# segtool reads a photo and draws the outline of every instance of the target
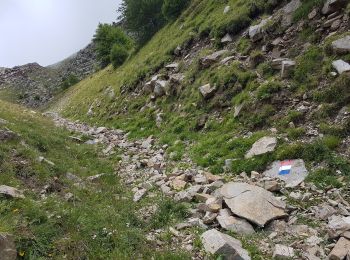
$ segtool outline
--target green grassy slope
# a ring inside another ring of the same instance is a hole
[[[225,159],[238,159],[233,162],[232,173],[255,170],[263,171],[269,163],[277,159],[303,158],[311,169],[316,165],[324,163],[327,167],[321,171],[315,169],[310,178],[322,185],[339,185],[334,176],[335,170],[339,170],[348,178],[350,170],[346,148],[340,146],[342,142],[348,134],[347,121],[342,125],[333,124],[334,115],[340,108],[349,104],[347,95],[326,100],[335,93],[342,93],[348,79],[347,75],[335,80],[329,76],[331,62],[336,56],[327,53],[327,42],[320,42],[320,36],[313,30],[306,28],[300,32],[296,40],[300,46],[309,42],[311,46],[304,52],[291,48],[288,55],[297,61],[297,67],[294,74],[289,81],[282,80],[278,71],[272,70],[268,62],[261,63],[255,70],[242,66],[237,61],[228,66],[214,65],[206,69],[201,69],[198,62],[199,58],[220,48],[220,39],[227,31],[234,35],[250,24],[257,23],[257,19],[269,14],[273,1],[241,1],[237,0],[223,1],[207,1],[193,1],[191,5],[176,22],[165,27],[145,46],[120,68],[114,70],[110,67],[81,82],[66,92],[62,99],[53,105],[51,109],[60,111],[64,116],[92,123],[102,124],[130,131],[131,138],[148,136],[152,134],[158,137],[161,142],[169,144],[168,152],[174,159],[178,159],[186,153],[198,164],[216,173],[222,172]],[[177,45],[185,46],[193,42],[205,42],[209,38],[214,38],[215,42],[199,52],[189,67],[180,60],[180,71],[187,76],[177,96],[164,97],[157,100],[154,106],[145,107],[149,102],[149,96],[135,93],[134,90],[156,72],[162,72],[165,64],[177,59],[172,54]],[[263,135],[270,134],[269,128],[276,128],[280,135],[279,145],[274,153],[245,160],[244,155],[254,142]],[[271,101],[282,93],[288,97],[301,99],[306,92],[311,101],[320,106],[320,110],[316,111],[310,116]],[[259,57],[261,46],[252,46],[249,39],[238,39],[232,51],[255,57]],[[198,87],[209,82],[220,86],[220,94],[209,101],[204,101],[198,92]],[[305,142],[306,127],[307,122],[318,126],[323,136]],[[313,6],[322,4],[322,1],[304,1],[302,7],[296,12],[295,21],[303,18]],[[208,119],[205,130],[196,131],[196,124],[203,115],[207,115]],[[233,118],[234,106],[242,103],[246,104],[239,118]],[[112,99],[104,92],[109,86],[113,87],[117,97]],[[161,111],[163,119],[161,127],[156,127],[156,117]],[[94,115],[88,117],[87,113],[91,104],[94,108]],[[224,16],[223,11],[226,5],[231,5],[230,12]],[[316,88],[319,82],[328,87],[320,89]],[[289,127],[289,121],[297,124],[297,128]],[[260,80],[256,72],[263,78]]]
[[[148,224],[137,217],[136,211],[143,207],[143,203],[133,203],[131,191],[125,188],[121,183],[117,175],[113,174],[118,161],[117,155],[106,157],[100,153],[101,148],[76,143],[69,137],[72,133],[55,127],[51,121],[34,112],[0,101],[0,118],[8,121],[6,125],[1,125],[0,129],[9,129],[19,136],[13,140],[0,142],[0,184],[15,187],[25,192],[26,199],[0,198],[0,232],[7,232],[14,235],[20,259],[135,259],[139,256],[146,258],[155,257],[159,259],[170,257],[177,259],[186,259],[186,255],[182,254],[168,253],[165,244],[164,249],[157,253],[147,244],[145,236],[151,228],[167,225],[170,220],[165,218],[173,211],[156,213]],[[85,187],[76,186],[73,181],[67,178],[66,172],[71,172],[83,180],[88,176],[104,173],[110,174],[103,177],[96,182],[85,182]],[[156,204],[172,209],[172,202],[157,198]],[[52,165],[37,160],[40,155],[56,164]],[[45,199],[41,198],[41,192],[47,184],[49,188]],[[67,193],[73,193],[75,200],[67,201],[64,197]],[[161,213],[163,221],[158,221]]]

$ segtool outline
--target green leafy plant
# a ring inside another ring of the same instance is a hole
[[[126,48],[123,46],[116,44],[112,47],[110,54],[110,59],[114,68],[116,68],[123,64],[127,58],[128,58],[129,54]]]
[[[95,44],[95,48],[97,53],[97,57],[101,63],[102,66],[104,67],[111,63],[111,56],[112,56],[111,52],[114,47],[113,53],[114,58],[117,56],[116,53],[120,53],[122,48],[124,49],[122,56],[125,56],[125,51],[128,51],[132,49],[133,43],[132,39],[124,33],[122,29],[114,25],[106,24],[99,24],[99,25],[94,36],[93,41]],[[116,48],[115,46],[120,46]],[[120,59],[117,60],[120,61]]]

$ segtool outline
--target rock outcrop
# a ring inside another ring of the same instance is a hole
[[[94,51],[94,44],[89,44],[88,46],[70,57],[56,64],[45,67],[41,66],[37,63],[31,63],[24,65],[11,68],[0,68],[0,89],[7,89],[12,92],[15,98],[20,103],[30,107],[38,107],[45,104],[51,100],[56,93],[62,90],[62,83],[71,76],[74,75],[79,80],[81,80],[95,72],[96,69],[99,65],[96,59],[96,55]]]

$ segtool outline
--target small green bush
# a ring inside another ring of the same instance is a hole
[[[326,136],[322,138],[322,143],[326,146],[331,150],[333,150],[337,148],[341,143],[341,139],[339,137],[335,136],[328,135],[330,136]]]
[[[67,78],[64,79],[61,85],[61,86],[62,89],[66,89],[78,83],[79,82],[79,78],[75,75],[74,74],[70,74]]]
[[[123,46],[116,44],[112,47],[110,55],[110,59],[114,68],[116,68],[123,64],[127,58],[128,58],[129,54],[126,48]]]
[[[317,186],[320,188],[323,188],[327,186],[331,186],[336,188],[340,188],[342,186],[340,182],[338,181],[334,171],[330,169],[322,169],[324,168],[313,171],[309,174],[307,178],[307,181],[312,182]]]
[[[350,99],[350,93],[349,89],[350,83],[350,76],[346,74],[342,74],[341,76],[337,78],[335,82],[329,87],[315,92],[313,96],[315,100],[320,102],[335,103],[339,105],[344,105],[349,103]]]
[[[320,129],[321,133],[328,135],[331,135],[339,137],[345,137],[346,135],[346,131],[343,126],[339,125],[330,125],[325,123],[321,123],[320,125]]]
[[[267,78],[272,77],[275,73],[275,71],[270,64],[271,63],[265,62],[260,64],[259,65],[257,68],[258,72],[265,78]]]
[[[168,199],[163,199],[165,200],[161,201],[158,209],[151,220],[150,225],[153,228],[160,228],[164,227],[174,220],[181,220],[187,217],[188,215],[188,210],[185,204],[181,203],[176,203],[172,200]]]
[[[274,107],[270,104],[266,104],[252,112],[245,111],[242,115],[242,119],[244,124],[251,129],[254,129],[260,127],[266,127],[271,123],[267,120],[274,115],[276,111]],[[245,106],[248,107],[249,105]]]
[[[243,55],[247,55],[248,54],[250,49],[251,49],[251,41],[249,39],[245,38],[241,37],[237,44],[237,51]]]
[[[165,19],[162,12],[162,7],[165,0],[123,0],[121,6],[118,10],[125,24],[126,29],[131,32],[136,37],[137,41],[141,46],[147,42],[159,29],[163,27],[165,23]]]
[[[299,83],[304,83],[312,80],[312,74],[322,69],[323,53],[321,48],[315,46],[311,46],[297,61],[297,64],[294,75],[294,80],[295,80]]]
[[[257,93],[257,98],[260,100],[264,100],[269,99],[272,95],[272,94],[277,92],[281,90],[282,86],[281,82],[273,80],[263,84],[258,88]]]
[[[287,134],[290,139],[295,140],[299,138],[305,134],[306,130],[304,128],[300,127],[301,128],[291,128],[286,130]]]
[[[279,160],[294,159],[300,158],[306,160],[304,161],[313,162],[321,162],[330,158],[331,152],[329,148],[321,141],[323,140],[318,140],[310,144],[297,143],[293,144],[287,144],[283,145],[278,149],[277,153],[277,157]]]
[[[111,57],[111,51],[114,46],[118,45],[126,50],[131,50],[133,43],[132,39],[124,33],[122,29],[114,25],[106,24],[99,24],[99,25],[94,36],[93,41],[94,42],[98,60],[101,62],[102,67],[106,66],[112,62]],[[116,47],[114,54],[118,52]]]
[[[263,53],[259,50],[255,50],[251,52],[250,57],[250,62],[252,67],[255,68],[256,68],[256,66],[263,62],[265,58]]]

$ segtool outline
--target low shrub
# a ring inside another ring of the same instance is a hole
[[[114,68],[116,68],[123,64],[126,60],[128,58],[129,54],[126,48],[123,46],[116,44],[112,47],[110,54],[110,60]]]

